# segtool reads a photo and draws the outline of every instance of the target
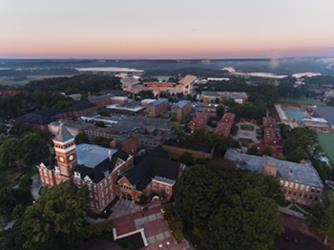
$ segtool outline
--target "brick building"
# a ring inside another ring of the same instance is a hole
[[[167,151],[171,158],[175,159],[179,159],[180,157],[186,153],[187,153],[191,154],[194,159],[210,159],[213,157],[214,151],[214,147],[209,145],[196,144],[192,143],[188,143],[184,141],[168,140],[162,145],[163,149]]]
[[[228,149],[224,157],[226,159],[234,162],[236,168],[239,169],[254,171],[271,176],[278,179],[285,197],[289,201],[299,203],[305,205],[309,205],[319,200],[323,191],[324,186],[315,168],[308,162],[298,163],[275,159],[276,158],[265,156],[255,156],[242,153],[235,149]]]
[[[182,122],[187,119],[190,114],[192,110],[192,105],[191,101],[183,100],[182,100],[173,105],[173,111],[175,114],[175,118],[178,122]]]
[[[226,138],[230,136],[230,134],[235,118],[236,117],[234,113],[227,112],[229,113],[225,113],[221,119],[215,131],[215,134],[222,136]]]
[[[139,142],[138,138],[132,135],[113,135],[110,145],[111,148],[115,148],[123,151],[129,154],[133,154],[137,152],[139,148]]]
[[[27,124],[37,129],[48,131],[48,124],[54,121],[62,119],[72,119],[91,114],[97,111],[97,106],[91,103],[84,101],[73,101],[69,107],[62,109],[58,109],[52,108],[39,111],[30,112],[18,118],[16,122],[23,124]]]
[[[264,117],[263,120],[263,131],[264,133],[263,138],[259,144],[258,143],[257,148],[262,154],[265,149],[270,149],[271,152],[273,156],[281,156],[283,153],[283,143],[279,128],[274,118],[272,117]]]
[[[99,108],[102,108],[106,106],[111,104],[111,98],[110,100],[111,96],[109,95],[100,95],[98,96],[89,96],[88,99],[89,102],[95,105]]]
[[[65,127],[61,125],[57,134],[53,140],[54,144],[55,155],[50,157],[48,161],[41,163],[38,167],[40,179],[43,186],[51,187],[65,181],[71,181],[79,187],[87,187],[89,191],[91,210],[96,213],[101,213],[110,203],[116,196],[116,181],[119,176],[133,165],[133,157],[122,151],[112,150],[95,145],[85,144],[75,145],[74,138]]]
[[[161,98],[156,100],[155,100],[145,105],[147,116],[153,118],[160,116],[161,113],[166,112],[168,111],[169,107],[168,99]]]
[[[210,119],[210,115],[208,113],[202,112],[197,112],[199,113],[195,113],[195,115],[191,121],[189,122],[187,126],[188,128],[191,132],[192,133],[196,130],[202,129],[206,128],[207,124]]]
[[[183,167],[180,163],[171,160],[166,152],[162,148],[158,148],[153,151],[143,156],[141,161],[132,168],[125,172],[117,181],[118,189],[118,196],[133,200],[138,200],[142,194],[149,196],[152,194],[164,194],[168,198],[172,197],[173,186],[182,173]]]
[[[210,102],[219,103],[217,102],[223,103],[227,100],[232,100],[237,103],[240,104],[242,104],[246,102],[248,98],[248,96],[246,92],[231,92],[225,91],[221,92],[213,91],[202,91],[202,92],[198,97],[198,99],[202,101],[207,103]]]

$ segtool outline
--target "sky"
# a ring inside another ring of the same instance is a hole
[[[0,0],[0,57],[5,58],[117,58],[197,58],[284,57],[334,56],[334,0]]]

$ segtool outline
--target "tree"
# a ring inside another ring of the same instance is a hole
[[[46,158],[49,154],[49,149],[46,143],[39,134],[31,132],[25,134],[19,139],[14,137],[6,140],[3,143],[0,147],[0,164],[12,167],[12,166],[23,167],[31,166],[41,161]]]
[[[0,214],[4,215],[9,216],[12,211],[16,206],[21,204],[22,205],[26,206],[30,204],[32,200],[30,193],[30,188],[24,188],[18,187],[20,188],[15,188],[5,187],[0,190]]]
[[[201,247],[209,249],[272,249],[274,237],[281,232],[282,228],[277,207],[277,203],[281,203],[284,199],[279,183],[271,177],[261,175],[257,173],[245,171],[210,170],[205,167],[198,167],[196,166],[183,174],[174,187],[174,195],[176,203],[176,208],[184,223],[187,232],[191,232],[191,239]]]
[[[299,162],[303,160],[308,160],[310,157],[308,153],[303,148],[299,147],[294,150],[289,152],[287,156],[288,161]]]
[[[268,147],[267,147],[263,150],[263,154],[268,156],[272,156],[272,150]]]
[[[247,154],[256,155],[260,155],[259,151],[256,146],[254,146],[252,147],[247,150]]]
[[[187,165],[192,165],[196,162],[195,161],[191,153],[187,152],[186,152],[184,153],[183,153],[181,157],[179,159],[181,162]]]
[[[94,140],[94,143],[103,147],[105,147],[109,148],[110,146],[110,140],[107,138],[101,136],[97,136]]]
[[[43,160],[49,156],[49,150],[48,146],[44,140],[43,140],[39,134],[35,133],[28,133],[24,135],[22,139],[20,139],[19,143],[17,150],[17,155],[18,159],[17,160],[17,164],[22,167],[31,166]]]
[[[228,148],[240,148],[240,146],[239,142],[229,137],[230,138],[224,138],[218,135],[209,132],[203,129],[200,129],[191,134],[186,137],[186,141],[190,143],[196,143],[200,144],[213,145],[215,148],[215,154],[218,156],[223,156]]]
[[[255,250],[262,249],[274,249],[274,236],[281,233],[282,229],[276,203],[271,199],[263,196],[261,193],[254,189],[248,189],[250,190],[245,190],[240,194],[234,194],[228,203],[222,203],[214,214],[213,213],[209,221],[209,230],[210,240],[208,241],[209,249],[229,249],[238,250],[251,249]]]
[[[219,118],[223,116],[225,111],[225,110],[224,106],[220,105],[216,108],[216,114]]]
[[[86,212],[88,208],[88,193],[86,189],[78,189],[70,183],[66,182],[50,189],[44,194],[40,198],[36,203],[26,209],[21,220],[18,221],[16,225],[22,237],[21,245],[22,249],[74,249],[82,236],[85,220]]]
[[[332,191],[328,191],[328,192],[324,194],[323,201],[322,203],[316,203],[311,207],[312,209],[312,215],[308,217],[308,223],[312,226],[316,228],[319,232],[321,234],[325,237],[324,239],[324,243],[327,244],[328,239],[330,240],[334,240],[334,192]]]
[[[19,144],[19,140],[16,138],[9,138],[3,142],[0,146],[0,164],[4,166],[8,166],[10,167],[15,166],[15,164],[17,157],[17,147]]]
[[[77,144],[89,143],[89,140],[88,136],[84,133],[79,133],[75,138],[75,144],[76,144],[79,145]]]

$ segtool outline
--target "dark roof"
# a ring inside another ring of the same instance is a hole
[[[63,123],[60,123],[60,125],[56,135],[54,139],[55,140],[60,142],[64,142],[68,141],[72,139],[74,139],[74,137],[72,135],[64,125]]]
[[[54,114],[53,110],[49,109],[44,111],[39,111],[28,113],[22,116],[17,119],[17,122],[22,123],[34,124],[45,125],[50,123],[56,120],[56,119],[52,117],[51,113]]]
[[[43,125],[48,124],[58,119],[55,118],[56,115],[68,112],[73,112],[82,110],[90,108],[95,106],[95,105],[87,101],[73,101],[71,106],[68,107],[63,109],[50,108],[39,111],[36,111],[28,113],[22,116],[17,119],[18,122],[33,124],[38,124]]]
[[[47,168],[50,170],[54,169],[54,168],[56,165],[56,158],[54,154],[51,154],[49,158],[43,161],[43,163],[46,167]]]
[[[93,168],[82,165],[78,165],[75,171],[76,172],[80,173],[80,177],[83,179],[87,176],[95,183],[99,182],[106,177],[105,173],[110,174],[114,168],[116,162],[119,158],[125,161],[126,161],[129,155],[121,151],[117,151],[119,152],[114,153],[111,159],[108,158],[103,161],[95,167]]]
[[[129,158],[129,154],[121,150],[118,150],[117,152],[113,154],[113,157],[119,158],[120,159],[124,161],[125,161]]]
[[[180,163],[173,161],[169,159],[158,157],[156,156],[155,152],[144,156],[140,163],[136,165],[132,168],[123,174],[129,180],[131,184],[135,185],[137,190],[143,191],[155,176],[157,176],[175,180],[177,179],[180,173]]]
[[[106,177],[105,172],[111,173],[114,167],[115,163],[115,161],[111,160],[108,158],[107,158],[97,166],[94,168],[87,167],[83,165],[78,165],[74,172],[76,172],[80,173],[81,180],[82,179],[84,179],[87,175],[94,183],[98,183],[99,182]]]
[[[170,146],[178,148],[182,148],[191,150],[204,152],[207,153],[211,153],[214,147],[215,146],[209,145],[196,143],[192,143],[180,140],[173,140],[171,139],[167,141],[162,145]]]
[[[81,100],[79,101],[73,101],[72,105],[64,109],[63,112],[69,112],[78,111],[90,108],[95,106],[95,105],[87,101]],[[62,113],[61,111],[60,113]]]

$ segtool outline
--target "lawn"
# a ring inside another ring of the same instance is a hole
[[[333,163],[334,161],[334,133],[318,133],[318,138],[320,145],[324,151],[328,156],[331,160]]]
[[[247,124],[241,124],[240,127],[241,130],[251,131],[255,131],[253,130],[255,129],[253,125]]]
[[[310,98],[280,98],[278,102],[281,103],[294,104],[298,104],[302,105],[311,106],[315,105],[320,106],[324,105],[321,101],[316,99]]]
[[[240,138],[238,139],[241,144],[241,145],[246,147],[251,143],[252,143],[254,142],[250,139],[248,138]]]

